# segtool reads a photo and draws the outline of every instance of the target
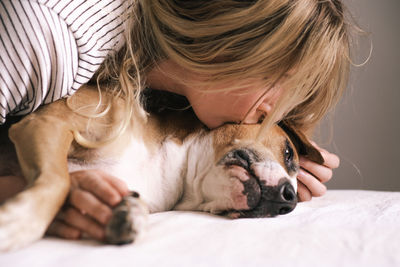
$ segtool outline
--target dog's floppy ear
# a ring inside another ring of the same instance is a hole
[[[301,155],[312,161],[313,161],[321,165],[325,162],[320,152],[310,143],[305,135],[300,131],[296,129],[288,121],[281,121],[280,123],[279,121],[279,126],[284,130],[289,137],[296,148],[299,155]]]

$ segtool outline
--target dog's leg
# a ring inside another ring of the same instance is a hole
[[[5,202],[0,208],[0,250],[9,250],[18,248],[33,242],[41,237],[63,203],[68,193],[70,183],[67,165],[67,156],[73,137],[69,124],[63,118],[52,116],[31,114],[10,128],[9,135],[15,146],[17,153],[19,162],[24,176],[27,181],[27,189]]]
[[[119,245],[133,243],[142,233],[146,225],[149,211],[146,204],[141,200],[139,194],[135,192],[132,192],[131,195],[124,197],[122,201],[113,209],[113,214],[106,228],[106,242],[110,244],[115,244]]]

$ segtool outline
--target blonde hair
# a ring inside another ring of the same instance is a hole
[[[117,55],[106,60],[99,72],[98,80],[105,80],[109,82],[108,90],[125,99],[126,118],[120,124],[120,133],[130,124],[131,115],[140,108],[139,93],[146,85],[145,75],[162,60],[169,59],[181,66],[206,78],[201,81],[203,88],[224,81],[242,81],[258,79],[265,81],[263,88],[271,88],[278,82],[283,82],[284,92],[273,111],[264,122],[264,130],[283,115],[305,131],[312,128],[337,102],[346,85],[349,68],[349,48],[348,25],[345,18],[343,4],[338,0],[263,0],[255,1],[217,0],[213,1],[205,0],[138,0],[132,2],[130,16],[127,20],[126,45]],[[224,90],[232,90],[246,84],[237,84]],[[288,78],[282,79],[289,71],[293,73]],[[199,84],[192,84],[194,90]]]

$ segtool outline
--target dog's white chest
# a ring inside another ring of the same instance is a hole
[[[80,162],[69,162],[69,170],[72,171],[87,169],[99,169],[120,179],[126,182],[130,190],[138,192],[147,203],[152,213],[153,212],[171,209],[179,198],[182,192],[182,171],[185,167],[186,155],[186,146],[177,144],[171,140],[166,140],[158,150],[149,150],[142,141],[133,139],[126,146],[120,156],[111,158],[103,159],[97,161],[89,164],[83,164]]]

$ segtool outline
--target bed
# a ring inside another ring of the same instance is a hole
[[[0,266],[60,267],[67,266],[242,266],[388,266],[400,266],[400,192],[387,192],[358,190],[331,190],[324,196],[305,203],[300,203],[292,213],[274,218],[232,220],[204,213],[175,211],[152,214],[149,219],[149,225],[147,231],[137,243],[131,245],[117,246],[103,245],[91,240],[70,241],[47,237],[21,250],[0,255]]]

